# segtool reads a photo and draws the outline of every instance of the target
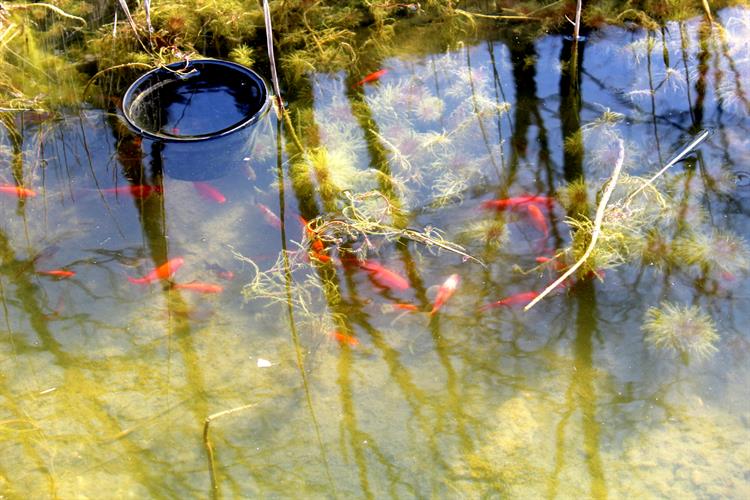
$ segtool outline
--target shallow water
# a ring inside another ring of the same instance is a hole
[[[271,112],[258,128],[254,148],[226,175],[202,185],[162,174],[158,149],[122,133],[122,118],[94,109],[73,110],[57,121],[35,124],[17,117],[22,142],[3,132],[1,180],[20,178],[39,194],[25,199],[0,194],[4,217],[0,226],[0,281],[5,332],[0,343],[0,488],[8,497],[170,497],[220,495],[227,497],[590,497],[745,498],[750,496],[750,344],[747,264],[736,251],[711,270],[685,262],[664,264],[654,255],[605,269],[602,279],[582,279],[525,313],[520,305],[477,311],[482,305],[545,286],[559,273],[537,266],[536,258],[566,247],[571,239],[558,189],[580,177],[592,184],[589,204],[615,165],[612,137],[624,140],[626,174],[650,176],[703,129],[714,131],[686,160],[671,168],[659,187],[681,202],[676,221],[706,233],[726,230],[746,243],[750,237],[748,175],[749,11],[737,9],[719,12],[726,33],[700,31],[703,20],[669,24],[663,32],[602,28],[579,46],[580,82],[569,77],[570,41],[556,35],[525,41],[508,33],[466,39],[447,52],[391,57],[372,69],[389,69],[377,82],[355,85],[365,75],[313,74],[291,109],[304,141],[326,148],[328,171],[305,171]],[[345,202],[330,187],[356,194],[378,189],[402,212],[394,226],[439,229],[487,266],[420,243],[371,237],[368,257],[407,278],[408,288],[389,287],[361,267],[310,262],[299,217],[331,216]],[[664,301],[700,307],[717,326],[716,352],[704,359],[654,348],[642,329],[647,309]],[[523,211],[496,214],[480,208],[483,201],[530,193],[555,197],[554,207],[543,213],[548,234]],[[169,282],[131,283],[168,259],[184,258],[172,281],[220,284],[222,293],[208,294],[170,287]],[[427,315],[440,284],[454,272],[462,279],[458,289],[437,314]],[[146,184],[163,188],[145,197],[133,196],[127,186]],[[67,279],[38,273],[55,269],[76,272]],[[395,303],[416,304],[418,313],[392,308]],[[357,342],[332,338],[334,329],[355,337]],[[195,155],[207,169],[222,160]],[[601,118],[607,110],[623,115],[618,120]]]

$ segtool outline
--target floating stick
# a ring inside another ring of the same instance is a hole
[[[684,148],[660,170],[646,182],[627,197],[624,203],[626,205],[639,193],[644,189],[650,185],[667,170],[683,158],[690,152],[693,150],[713,132],[712,129],[705,129],[689,144]]]
[[[203,441],[207,452],[209,463],[209,471],[211,484],[212,498],[218,498],[219,494],[218,485],[216,478],[215,458],[214,451],[209,438],[209,427],[211,422],[217,419],[255,406],[255,404],[248,404],[245,405],[218,412],[210,415],[204,420],[203,435]]]
[[[586,250],[579,260],[574,264],[570,268],[529,303],[524,308],[524,312],[530,309],[564,281],[571,275],[587,260],[594,248],[600,235],[602,222],[604,217],[607,204],[612,193],[617,183],[624,160],[624,144],[622,140],[618,138],[617,143],[619,152],[613,172],[608,182],[597,209],[594,222],[594,226],[591,235],[591,240]]]

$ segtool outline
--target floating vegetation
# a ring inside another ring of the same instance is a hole
[[[734,234],[718,229],[713,229],[709,234],[692,231],[685,232],[673,242],[675,260],[690,266],[697,266],[703,274],[725,274],[734,279],[738,273],[747,271],[750,267],[750,251],[744,241]]]
[[[650,187],[639,196],[626,202],[627,194],[645,183],[645,179],[624,175],[620,179],[612,195],[612,202],[604,211],[598,242],[587,260],[581,268],[583,274],[609,268],[635,260],[643,254],[647,234],[659,226],[667,218],[669,203],[656,188]],[[589,242],[595,223],[584,214],[566,219],[567,224],[573,229],[571,251],[573,259],[581,258]],[[579,183],[575,183],[566,190],[566,197],[574,197],[580,201],[583,197]]]
[[[713,322],[698,306],[682,306],[668,302],[663,302],[659,308],[652,307],[647,311],[645,321],[642,328],[646,333],[645,339],[648,344],[657,349],[675,352],[683,356],[692,355],[700,359],[708,357],[718,350],[714,344],[720,339]]]
[[[338,213],[330,213],[315,219],[308,224],[311,230],[322,242],[336,247],[342,252],[364,258],[377,247],[372,239],[379,238],[385,241],[411,240],[432,251],[442,250],[454,253],[466,260],[471,260],[483,265],[481,261],[467,253],[463,247],[444,238],[440,230],[430,226],[420,231],[413,229],[396,227],[392,221],[399,211],[379,190],[358,194],[343,192],[344,205]]]
[[[269,303],[275,303],[294,307],[309,317],[317,315],[313,312],[320,309],[314,307],[324,295],[324,287],[331,287],[332,283],[323,283],[313,274],[307,258],[307,250],[300,246],[299,249],[280,252],[275,263],[263,272],[253,260],[233,250],[235,257],[253,268],[253,279],[243,287],[242,293],[246,300],[265,300]],[[305,271],[305,279],[300,279],[299,271]],[[291,275],[296,275],[294,281]]]
[[[359,107],[372,113],[371,119],[379,125],[369,131],[379,142],[388,161],[388,171],[395,184],[405,187],[403,200],[405,209],[422,207],[437,208],[462,202],[471,187],[487,183],[487,166],[493,166],[498,172],[502,145],[490,144],[487,132],[493,122],[505,116],[512,106],[497,95],[492,83],[492,72],[485,67],[467,68],[460,53],[449,52],[432,61],[432,67],[420,66],[413,71],[413,76],[399,81],[381,81],[379,85],[366,95]],[[440,86],[447,86],[440,94],[427,82],[436,77],[440,78]],[[477,143],[478,137],[485,138]]]

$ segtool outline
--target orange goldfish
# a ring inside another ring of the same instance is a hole
[[[367,75],[361,80],[357,82],[354,86],[361,86],[366,83],[370,83],[379,80],[379,78],[385,75],[390,70],[386,69],[381,69],[371,73]]]
[[[536,263],[543,264],[551,263],[554,270],[559,271],[564,271],[566,268],[566,264],[558,260],[554,257],[539,256],[535,258]]]
[[[380,305],[380,311],[384,314],[388,314],[398,312],[406,313],[413,312],[420,312],[420,307],[414,304],[408,303],[387,303]]]
[[[486,304],[480,307],[478,311],[486,311],[490,309],[505,306],[507,307],[519,305],[525,305],[538,296],[540,293],[533,291],[527,291],[529,292],[524,292],[513,295],[492,303]]]
[[[539,195],[522,195],[522,196],[493,200],[488,200],[481,203],[481,207],[487,209],[493,209],[499,211],[517,208],[523,205],[531,203],[544,204],[551,207],[554,200],[548,197]]]
[[[357,263],[361,268],[368,272],[371,278],[376,285],[382,288],[391,288],[399,290],[407,290],[410,286],[408,281],[404,277],[376,262],[367,260]]]
[[[539,207],[535,203],[531,203],[527,205],[527,210],[533,224],[535,228],[544,234],[545,238],[548,236],[549,232],[547,223],[544,215]]]
[[[0,187],[0,193],[12,195],[18,198],[34,197],[37,193],[30,189],[8,184],[2,184]]]
[[[267,206],[262,203],[257,202],[256,206],[261,212],[267,224],[277,229],[281,229],[282,223],[279,217]]]
[[[439,288],[434,302],[433,307],[429,314],[432,315],[436,313],[454,293],[460,284],[460,276],[457,274],[451,274]]]
[[[394,303],[396,304],[392,304],[392,308],[395,309],[399,310],[415,312],[419,311],[419,307],[417,305],[408,303]]]
[[[163,194],[163,186],[139,185],[129,185],[125,186],[101,189],[101,192],[106,194],[125,195],[129,195],[135,198],[141,199],[146,198],[153,193]]]
[[[197,192],[203,197],[209,200],[214,201],[217,203],[222,204],[226,202],[226,197],[216,188],[210,184],[206,182],[194,181],[193,185]]]
[[[175,283],[173,286],[174,289],[178,289],[192,291],[205,294],[221,293],[223,291],[223,287],[219,285],[210,283],[196,282],[191,282],[189,283]]]
[[[323,263],[327,263],[332,262],[332,258],[328,255],[324,253],[320,252],[313,251],[311,252],[310,253],[310,257],[319,261]]]
[[[316,232],[310,228],[307,220],[298,214],[299,221],[306,233],[307,237],[310,241],[311,245],[311,252],[313,256],[324,262],[330,262],[330,257],[324,254],[325,248],[325,244],[318,237]]]
[[[75,276],[76,272],[62,269],[54,269],[52,270],[37,270],[36,273],[43,275],[51,276],[63,279]]]
[[[329,336],[337,341],[341,345],[348,345],[352,347],[357,346],[359,343],[358,339],[350,335],[342,333],[336,330],[335,330],[331,332],[330,331]]]
[[[176,257],[159,266],[150,272],[145,276],[141,278],[137,278],[127,277],[128,281],[134,284],[148,284],[158,280],[167,279],[171,277],[182,265],[185,260],[181,257]]]

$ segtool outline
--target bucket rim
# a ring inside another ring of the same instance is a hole
[[[211,140],[226,136],[258,122],[270,109],[271,101],[271,96],[268,85],[264,78],[252,69],[237,63],[216,59],[205,58],[186,61],[180,61],[155,68],[143,74],[130,85],[123,96],[122,103],[122,114],[129,127],[136,133],[144,138],[161,142],[184,143],[192,143]],[[185,136],[177,136],[148,130],[137,124],[130,112],[133,103],[142,92],[141,85],[158,74],[167,75],[171,74],[176,75],[176,71],[188,68],[193,65],[224,66],[243,73],[258,82],[262,95],[262,105],[254,114],[226,128],[213,133]]]

